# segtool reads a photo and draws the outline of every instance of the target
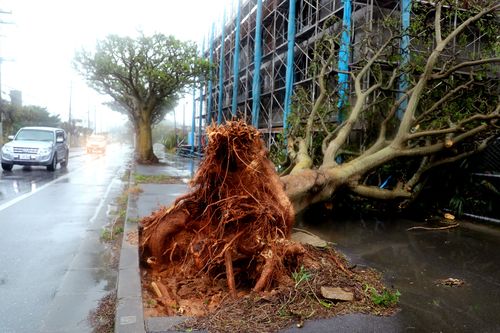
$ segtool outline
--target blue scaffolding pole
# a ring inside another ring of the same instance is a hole
[[[233,116],[236,116],[237,112],[237,102],[239,82],[239,69],[240,47],[240,29],[241,7],[241,0],[238,0],[238,5],[236,21],[235,42],[235,49],[233,61],[233,88],[232,103],[232,107],[231,111]]]
[[[194,86],[192,91],[193,97],[193,103],[192,120],[190,138],[189,142],[190,146],[190,152],[192,156],[194,153],[195,132],[195,126],[196,106],[196,89]]]
[[[211,115],[212,109],[212,100],[213,78],[213,54],[214,36],[214,32],[215,28],[213,23],[212,26],[209,43],[209,77],[207,95],[207,124],[209,120],[208,117],[210,113]]]
[[[342,72],[349,72],[350,44],[351,18],[351,0],[344,0],[343,25],[343,29],[341,37],[341,43],[339,52],[338,69]],[[344,122],[345,114],[344,106],[347,104],[349,91],[349,75],[346,73],[339,73],[338,76],[339,91],[338,110],[338,122]]]
[[[288,27],[287,48],[287,56],[286,79],[286,85],[284,109],[283,121],[284,133],[285,135],[288,126],[287,121],[288,116],[290,112],[291,104],[291,97],[293,92],[294,74],[294,56],[295,34],[295,23],[296,1],[289,1]]]
[[[223,113],[222,115],[223,93],[223,86],[224,64],[224,58],[225,30],[226,10],[224,10],[222,24],[221,41],[219,65],[219,82],[218,105],[218,109],[217,124],[221,124],[222,123],[222,119]]]
[[[198,141],[198,152],[201,153],[202,151],[202,128],[203,102],[203,90],[200,86],[199,93],[200,98],[199,105],[199,114]]]
[[[198,151],[201,155],[202,147],[202,120],[203,100],[203,87],[204,86],[200,85],[199,92],[199,114],[198,135]],[[202,44],[201,53],[202,51],[202,57],[204,52],[205,44],[205,39],[204,37]]]
[[[405,71],[405,68],[408,64],[410,60],[410,54],[409,50],[410,40],[409,32],[410,24],[411,0],[401,0],[402,9],[401,11],[402,31],[403,33],[400,45],[401,61],[401,66]],[[399,94],[398,98],[402,96],[407,91],[408,87],[408,75],[404,72],[399,79]],[[397,115],[399,119],[402,119],[404,111],[406,110],[408,100],[406,98],[400,105],[398,109]]]
[[[254,74],[252,88],[252,125],[257,128],[259,123],[260,99],[260,72],[262,53],[262,12],[262,0],[258,0],[257,3],[256,30],[255,35],[254,58]]]

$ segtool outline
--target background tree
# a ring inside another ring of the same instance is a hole
[[[440,1],[435,4],[413,4],[411,30],[401,32],[399,18],[384,17],[357,32],[358,43],[352,50],[356,61],[350,65],[352,92],[350,99],[338,109],[337,64],[341,23],[329,21],[331,33],[323,36],[317,43],[314,62],[315,68],[314,76],[317,92],[315,100],[309,99],[308,87],[296,91],[287,140],[289,156],[292,162],[287,175],[281,178],[297,213],[313,203],[329,200],[340,188],[359,197],[397,201],[400,206],[414,199],[421,189],[428,171],[436,167],[462,159],[485,148],[492,139],[499,135],[500,106],[498,101],[499,59],[499,21],[497,15],[499,5],[495,2],[468,2],[468,9],[454,7],[457,2]],[[404,33],[409,34],[412,40],[411,61],[406,64],[401,58],[399,46]],[[471,44],[481,41],[481,52],[471,51]],[[398,82],[406,76],[408,87],[401,91]],[[341,112],[346,116],[342,122],[332,121]]]
[[[12,135],[16,133],[21,127],[30,126],[43,126],[58,127],[62,124],[59,115],[51,115],[44,107],[29,105],[31,106],[26,106],[18,107],[4,101],[3,104],[4,113],[3,120],[4,132],[5,136]]]
[[[206,62],[198,57],[196,45],[191,42],[185,42],[178,40],[172,36],[166,36],[162,34],[155,34],[149,37],[142,34],[137,38],[121,37],[112,34],[104,40],[98,42],[94,53],[83,50],[77,53],[75,60],[77,68],[91,86],[99,92],[108,95],[113,99],[114,109],[127,115],[134,127],[136,138],[136,159],[143,163],[154,163],[158,161],[152,150],[152,125],[160,122],[168,111],[172,110],[180,96],[185,92],[185,88],[195,85],[204,74],[208,66]]]

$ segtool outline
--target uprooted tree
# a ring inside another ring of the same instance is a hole
[[[294,211],[265,148],[260,131],[242,121],[230,121],[222,125],[209,127],[207,131],[208,143],[203,160],[190,184],[190,192],[176,199],[171,207],[162,207],[141,220],[140,237],[142,263],[144,268],[143,283],[147,290],[145,298],[151,301],[162,315],[187,314],[204,320],[203,316],[216,312],[216,316],[209,316],[208,323],[195,323],[198,328],[209,326],[217,331],[230,332],[238,325],[239,331],[252,332],[270,331],[270,326],[276,329],[288,326],[293,320],[359,311],[390,314],[394,309],[395,301],[382,307],[373,301],[373,292],[384,290],[379,275],[371,269],[350,267],[347,260],[325,243],[320,250],[291,239]],[[326,289],[339,292],[350,301],[334,306],[332,300],[340,294],[326,294]],[[266,313],[260,320],[256,313]]]
[[[114,110],[126,114],[134,127],[136,140],[136,158],[139,163],[154,163],[159,162],[153,151],[152,132],[152,126],[163,120],[166,113],[172,111],[184,90],[197,84],[208,68],[207,62],[198,57],[196,44],[189,42],[184,42],[176,39],[172,36],[166,36],[158,33],[151,36],[146,36],[142,34],[136,39],[111,35],[97,43],[95,52],[83,50],[78,53],[75,58],[75,64],[80,72],[94,89],[103,94],[110,96],[114,100],[109,104]]]
[[[374,199],[393,200],[403,206],[417,196],[428,171],[438,166],[459,160],[484,149],[500,132],[500,108],[498,100],[499,81],[498,2],[468,2],[467,10],[456,6],[457,2],[439,1],[435,4],[413,4],[410,30],[402,32],[390,17],[382,18],[357,32],[359,40],[352,52],[357,61],[351,64],[349,74],[352,84],[352,97],[342,105],[339,101],[338,87],[336,83],[338,50],[341,31],[339,23],[331,22],[330,34],[326,34],[318,41],[314,57],[316,98],[311,100],[310,85],[296,91],[287,139],[290,166],[287,174],[281,178],[297,213],[314,203],[330,200],[337,190],[343,189],[355,196]],[[402,60],[399,44],[405,33],[410,40],[410,60],[407,64]],[[345,118],[342,122],[332,121],[341,112]],[[388,187],[383,184],[390,175],[393,180]],[[406,89],[402,90],[399,82],[406,79]],[[481,49],[476,48],[480,41]]]

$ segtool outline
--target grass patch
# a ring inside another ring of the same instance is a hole
[[[129,217],[127,221],[130,223],[139,223],[141,220],[141,218],[137,217],[134,218],[130,217]]]
[[[147,175],[139,174],[135,173],[134,175],[135,183],[138,184],[150,183],[155,184],[165,184],[178,183],[180,179],[179,178],[161,174],[159,175]]]
[[[388,307],[396,305],[399,301],[399,296],[400,298],[401,294],[397,289],[394,293],[384,288],[380,294],[373,286],[365,285],[365,292],[369,294],[373,303],[381,306]]]
[[[136,185],[128,188],[127,193],[133,195],[138,195],[143,192],[143,190],[140,186]]]
[[[307,272],[304,268],[304,266],[301,266],[299,271],[298,272],[294,272],[292,273],[292,277],[295,283],[295,288],[297,288],[298,287],[300,283],[310,280],[311,276],[309,272]]]
[[[123,234],[124,229],[123,226],[123,222],[119,223],[118,219],[115,219],[115,222],[111,224],[112,225],[102,229],[101,234],[101,239],[106,242],[110,242],[116,240],[117,236]]]

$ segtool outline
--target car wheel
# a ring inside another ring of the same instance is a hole
[[[13,164],[3,163],[1,163],[2,169],[6,171],[11,171],[13,167]]]
[[[62,168],[66,168],[68,164],[69,156],[69,152],[67,152],[65,157],[64,161],[60,162],[60,164]]]
[[[57,156],[58,155],[54,154],[51,164],[47,166],[47,170],[50,171],[55,171],[55,170],[57,166]]]

